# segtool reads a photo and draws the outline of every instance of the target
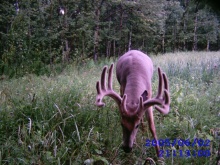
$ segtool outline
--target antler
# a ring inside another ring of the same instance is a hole
[[[159,84],[158,85],[158,92],[156,97],[148,100],[144,101],[144,107],[148,107],[151,106],[156,105],[155,107],[159,112],[163,114],[167,114],[169,111],[170,100],[169,91],[169,87],[167,77],[165,73],[162,73],[160,68],[158,67]],[[163,99],[163,95],[164,93],[164,97]],[[159,105],[161,106],[158,106]]]
[[[112,89],[112,82],[113,76],[112,78],[113,72],[112,74],[114,65],[115,64],[111,64],[110,69],[109,67],[108,80],[108,86],[106,89],[106,74],[108,67],[106,66],[103,68],[101,76],[101,81],[98,81],[96,85],[97,92],[96,101],[96,105],[100,107],[103,106],[105,106],[105,103],[102,102],[102,99],[106,96],[108,96],[114,99],[118,105],[119,107],[122,101],[121,97]]]

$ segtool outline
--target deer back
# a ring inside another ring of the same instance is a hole
[[[120,93],[122,97],[125,93],[127,96],[127,103],[136,104],[138,104],[141,96],[145,93],[144,97],[143,98],[145,101],[149,96],[150,98],[152,93],[151,90],[151,80],[153,73],[153,65],[151,60],[148,56],[141,52],[139,51],[133,50],[126,53],[122,56],[119,59],[116,66],[116,73],[117,79],[120,85]]]

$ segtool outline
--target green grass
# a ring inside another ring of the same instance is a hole
[[[109,65],[113,62],[104,60],[95,65],[92,61],[85,63],[68,65],[63,72],[57,75],[45,76],[28,75],[18,78],[5,79],[0,81],[0,165],[7,164],[81,164],[85,161],[89,161],[94,160],[96,165],[97,164],[143,164],[147,157],[151,157],[158,163],[155,154],[155,149],[152,147],[145,147],[145,139],[153,139],[148,129],[144,132],[140,130],[137,137],[137,144],[131,153],[127,154],[122,151],[120,147],[122,142],[122,132],[120,124],[120,118],[117,106],[111,99],[105,98],[106,107],[102,108],[98,108],[94,105],[96,93],[95,84],[100,78],[101,71],[104,65]],[[199,147],[198,145],[193,147],[181,147],[177,146],[171,147],[160,147],[164,150],[180,151],[208,149],[211,153],[211,157],[168,157],[164,156],[164,160],[159,164],[193,164],[197,165],[204,164],[211,165],[216,163],[217,150],[220,142],[219,136],[220,128],[220,52],[188,52],[184,53],[167,54],[151,57],[154,63],[155,69],[153,80],[153,93],[156,94],[158,82],[158,76],[156,72],[156,67],[160,66],[167,75],[169,80],[171,99],[171,109],[169,114],[164,116],[155,111],[154,112],[157,134],[159,139],[190,139],[191,142],[194,138],[208,139],[212,140],[209,147]],[[119,92],[119,86],[114,76],[114,90]]]

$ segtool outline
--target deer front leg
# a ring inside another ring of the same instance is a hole
[[[150,130],[153,136],[154,140],[156,140],[156,144],[155,148],[157,153],[158,158],[159,156],[159,150],[160,150],[157,137],[156,130],[154,122],[153,109],[154,108],[151,107],[147,108],[146,113],[146,117],[148,121],[149,127]]]
[[[124,93],[124,89],[125,89],[123,85],[120,84],[120,96],[123,97]]]

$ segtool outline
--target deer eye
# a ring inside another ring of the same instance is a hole
[[[139,127],[139,123],[135,128],[137,129]]]

